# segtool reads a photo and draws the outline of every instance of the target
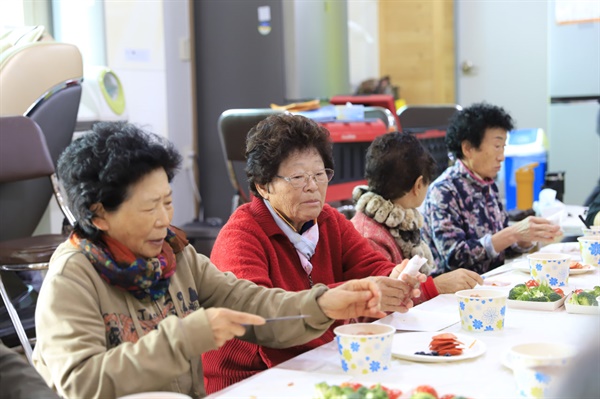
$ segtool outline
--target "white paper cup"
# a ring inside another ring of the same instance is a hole
[[[543,253],[539,252],[527,256],[529,263],[531,278],[540,284],[545,283],[554,288],[567,286],[568,281],[571,256],[567,254],[551,253]]]
[[[509,350],[507,360],[509,365],[513,370],[516,384],[520,396],[530,398],[546,398],[550,396],[549,394],[556,391],[562,384],[562,379],[565,373],[565,369],[571,362],[576,353],[575,349],[571,346],[563,344],[537,342],[515,345]]]
[[[505,318],[506,308],[507,292],[498,290],[490,290],[471,289],[467,290],[462,290],[455,293],[458,300],[460,318],[462,329],[471,332],[499,331],[503,330]]]
[[[391,355],[393,336],[396,330],[394,327],[383,324],[359,323],[354,323],[336,327],[334,331],[341,360],[341,365],[344,372],[355,375],[363,375],[385,371],[389,369],[391,361]]]
[[[580,246],[582,261],[585,265],[589,265],[597,267],[600,267],[600,236],[585,236],[581,237],[578,237],[578,239]]]
[[[521,397],[528,398],[549,398],[552,392],[555,392],[562,384],[562,379],[565,372],[564,368],[557,366],[538,366],[532,368],[518,367],[514,368],[513,372],[518,392]]]
[[[600,226],[590,226],[590,229],[584,227],[583,229],[582,227],[582,231],[584,235],[585,236],[600,236]]]

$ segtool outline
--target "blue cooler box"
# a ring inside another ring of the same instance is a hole
[[[503,167],[504,173],[504,185],[506,200],[506,209],[509,211],[516,208],[516,170],[523,166],[537,161],[538,165],[534,170],[534,201],[538,201],[540,192],[545,180],[545,175],[547,168],[547,152],[544,145],[545,137],[544,133],[542,129],[521,129],[508,132],[507,143],[505,150],[505,159]]]

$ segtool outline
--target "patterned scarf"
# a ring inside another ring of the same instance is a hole
[[[91,263],[102,279],[111,284],[129,292],[138,299],[150,298],[156,300],[164,296],[167,291],[171,277],[176,271],[176,260],[175,255],[183,250],[188,243],[184,232],[170,225],[161,252],[157,257],[148,259],[138,258],[125,246],[107,235],[103,235],[100,242],[94,243],[72,232],[70,240],[73,245],[77,246]]]
[[[383,198],[383,197],[370,191],[367,186],[356,186],[353,191],[353,199],[356,205],[356,211],[361,212],[384,226],[394,238],[396,243],[401,251],[404,258],[411,258],[415,255],[419,255],[426,258],[427,262],[420,269],[421,273],[428,275],[434,269],[434,263],[431,251],[427,244],[421,240],[421,235],[420,230],[424,222],[423,217],[417,209],[406,209],[401,206]]]
[[[295,231],[279,214],[272,206],[268,200],[264,199],[264,202],[276,223],[294,246],[297,252],[303,268],[306,273],[310,276],[313,270],[313,266],[310,260],[315,253],[319,238],[319,229],[316,220],[314,221],[314,225],[301,234]]]

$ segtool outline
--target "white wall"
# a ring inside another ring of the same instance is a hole
[[[81,48],[84,59],[84,66],[104,64],[113,70],[122,82],[129,121],[170,139],[185,157],[192,153],[194,140],[192,109],[192,66],[189,57],[190,18],[189,13],[189,0],[161,0],[157,1],[118,1],[63,3],[55,1],[55,22],[58,34],[57,40],[72,43]],[[183,168],[172,183],[175,212],[173,224],[180,226],[192,220],[196,215],[195,191],[190,179],[190,162],[184,162]],[[60,233],[63,217],[53,198],[35,234]]]
[[[191,62],[184,48],[180,48],[180,42],[186,43],[190,36],[189,15],[189,0],[162,0],[150,2],[105,2],[105,32],[107,63],[118,75],[124,88],[130,122],[138,124],[151,131],[169,138],[184,156],[188,155],[193,148],[192,105],[192,79]],[[187,176],[188,170],[184,168],[175,178],[172,185],[175,212],[173,224],[181,225],[192,220],[195,214],[194,193]],[[184,162],[184,167],[190,165]]]
[[[364,80],[380,77],[379,55],[378,0],[348,1],[348,24],[349,58],[350,62],[349,69],[351,87],[353,92]]]

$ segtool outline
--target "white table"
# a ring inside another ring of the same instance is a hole
[[[518,398],[512,371],[502,365],[502,357],[511,346],[524,342],[552,341],[569,343],[584,349],[591,340],[598,340],[600,336],[599,330],[600,318],[594,315],[567,314],[564,306],[552,312],[524,310],[507,308],[504,331],[498,332],[471,333],[461,330],[460,322],[441,330],[469,336],[481,341],[488,347],[482,356],[464,361],[449,363],[418,363],[393,358],[391,370],[363,377],[355,377],[345,374],[341,369],[339,355],[334,341],[308,352],[211,395],[207,398],[313,398],[315,384],[325,381],[329,384],[339,384],[345,381],[355,381],[365,384],[380,383],[391,388],[397,388],[407,392],[419,385],[425,384],[433,386],[440,395],[449,394],[463,395],[472,398]],[[414,308],[458,313],[455,295],[441,295]],[[570,277],[567,291],[577,288],[591,288],[595,285],[600,285],[600,274],[598,270]],[[527,274],[512,268],[510,263],[496,270],[508,272],[485,279],[489,281],[506,281],[513,285],[530,279]],[[382,319],[383,323],[392,316]]]

